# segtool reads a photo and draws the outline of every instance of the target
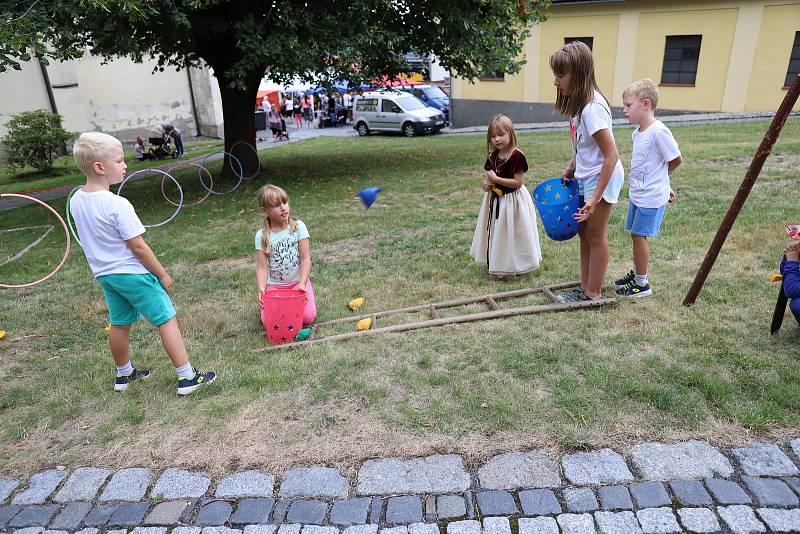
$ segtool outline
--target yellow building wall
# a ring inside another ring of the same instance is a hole
[[[766,6],[763,13],[745,107],[746,111],[776,110],[787,92],[783,88],[796,31],[800,31],[800,4],[792,5]],[[800,109],[799,102],[794,109]]]
[[[636,55],[633,79],[649,78],[658,83],[661,78],[666,37],[670,35],[693,35],[702,34],[701,46],[695,85],[691,87],[681,87],[659,86],[659,107],[668,109],[703,110],[717,110],[721,109],[738,9],[727,9],[642,13],[639,18],[639,28],[636,45],[637,50]]]
[[[465,80],[461,80],[460,95],[458,98],[481,100],[512,101],[522,101],[524,92],[524,75],[522,70],[515,75],[510,75],[506,74],[504,80],[490,80],[483,81],[477,80],[472,84]]]
[[[785,94],[783,85],[795,31],[800,31],[800,0],[630,0],[624,3],[614,2],[554,6],[551,19],[533,28],[524,50],[528,62],[518,76],[508,76],[506,82],[479,82],[474,85],[456,77],[452,78],[453,98],[549,103],[555,99],[548,56],[562,45],[564,37],[593,36],[596,76],[601,89],[614,105],[621,106],[621,92],[629,82],[646,77],[660,83],[666,35],[703,35],[695,87],[659,86],[661,108],[706,111],[760,111],[776,109]]]
[[[554,102],[556,98],[556,91],[553,85],[553,75],[548,63],[551,54],[564,47],[564,37],[593,37],[593,47],[592,51],[595,64],[595,75],[598,85],[603,93],[609,97],[613,88],[619,26],[619,15],[595,15],[593,16],[564,16],[551,19],[541,25],[541,31],[539,97],[539,102]]]

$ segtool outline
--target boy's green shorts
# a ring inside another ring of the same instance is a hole
[[[143,316],[154,326],[160,326],[174,317],[176,312],[169,296],[156,276],[151,273],[145,274],[113,274],[96,277],[103,290],[109,313],[109,322],[113,325],[127,325],[135,323]]]

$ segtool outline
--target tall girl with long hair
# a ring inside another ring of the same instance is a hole
[[[624,172],[613,136],[611,111],[608,101],[600,91],[595,79],[592,51],[584,43],[574,40],[550,56],[550,66],[554,74],[554,84],[557,89],[555,110],[570,117],[570,131],[574,153],[563,174],[563,181],[578,180],[581,207],[575,218],[579,223],[581,285],[568,296],[568,300],[595,300],[600,298],[609,259],[609,249],[606,231],[613,206],[618,200],[624,179]]]

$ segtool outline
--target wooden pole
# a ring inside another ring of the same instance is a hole
[[[798,75],[784,98],[759,146],[746,174],[721,224],[698,272],[683,302],[683,306],[690,306],[695,303],[697,297],[717,258],[722,247],[750,192],[786,121],[800,94],[800,75]]]

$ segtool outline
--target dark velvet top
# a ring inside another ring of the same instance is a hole
[[[521,151],[515,148],[511,155],[505,160],[501,160],[498,156],[499,150],[494,150],[487,159],[483,169],[487,171],[493,170],[499,178],[513,179],[515,175],[520,172],[527,172],[528,166],[525,156]],[[499,184],[495,184],[496,187],[506,193],[515,191],[516,189]]]

